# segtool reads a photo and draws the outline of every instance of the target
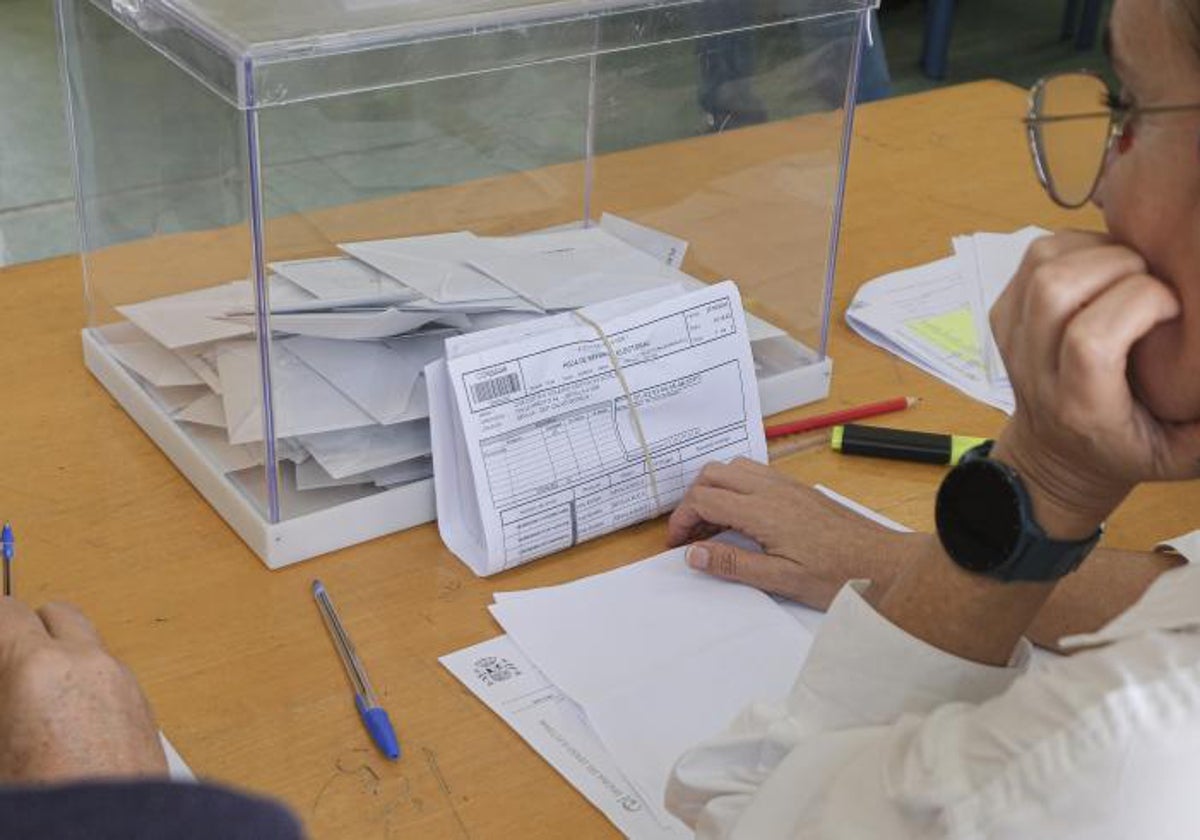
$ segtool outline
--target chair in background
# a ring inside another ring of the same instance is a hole
[[[945,78],[950,39],[956,0],[926,0],[926,13],[924,43],[921,65],[923,71],[927,77],[939,80]],[[1094,46],[1102,12],[1102,0],[1068,0],[1064,15],[1061,33],[1062,41],[1074,38],[1076,49],[1083,51],[1089,50]]]

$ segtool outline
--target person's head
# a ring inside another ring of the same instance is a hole
[[[1141,116],[1133,120],[1127,142],[1115,144],[1095,196],[1113,236],[1143,254],[1153,274],[1171,285],[1182,303],[1182,317],[1158,327],[1135,347],[1131,365],[1132,379],[1143,402],[1162,420],[1185,421],[1200,419],[1200,114],[1199,110]],[[1200,0],[1115,0],[1109,34],[1114,69],[1122,85],[1122,98],[1136,107],[1200,103]]]

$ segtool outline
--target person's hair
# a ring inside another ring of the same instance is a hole
[[[1165,0],[1168,14],[1181,29],[1181,34],[1185,40],[1195,51],[1197,60],[1200,61],[1200,0]]]

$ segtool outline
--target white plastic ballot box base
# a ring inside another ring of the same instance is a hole
[[[90,329],[81,331],[86,366],[99,381],[269,569],[274,569],[435,520],[433,480],[429,479],[386,490],[313,513],[271,523],[202,452],[195,443],[106,349],[103,341]],[[795,369],[774,371],[760,378],[759,389],[765,416],[828,397],[833,360],[826,358]]]
[[[428,479],[387,490],[317,512],[274,523],[268,522],[254,505],[206,457],[182,429],[162,410],[121,364],[106,351],[102,341],[85,328],[83,335],[85,363],[92,373],[245,542],[269,568],[275,569],[433,520],[435,516],[433,481]]]

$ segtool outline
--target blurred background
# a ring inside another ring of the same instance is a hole
[[[1099,29],[1104,28],[1109,0],[885,0],[879,13],[882,51],[878,53],[867,96],[902,95],[983,78],[998,78],[1026,87],[1041,75],[1055,70],[1102,66],[1103,58],[1086,16],[1099,8]],[[43,259],[78,250],[70,159],[64,117],[52,6],[50,0],[0,0],[0,265]],[[1064,37],[1064,24],[1074,24],[1084,37]],[[949,31],[944,64],[938,57]],[[886,74],[877,72],[881,62],[886,60]],[[698,119],[696,131],[706,130]]]

